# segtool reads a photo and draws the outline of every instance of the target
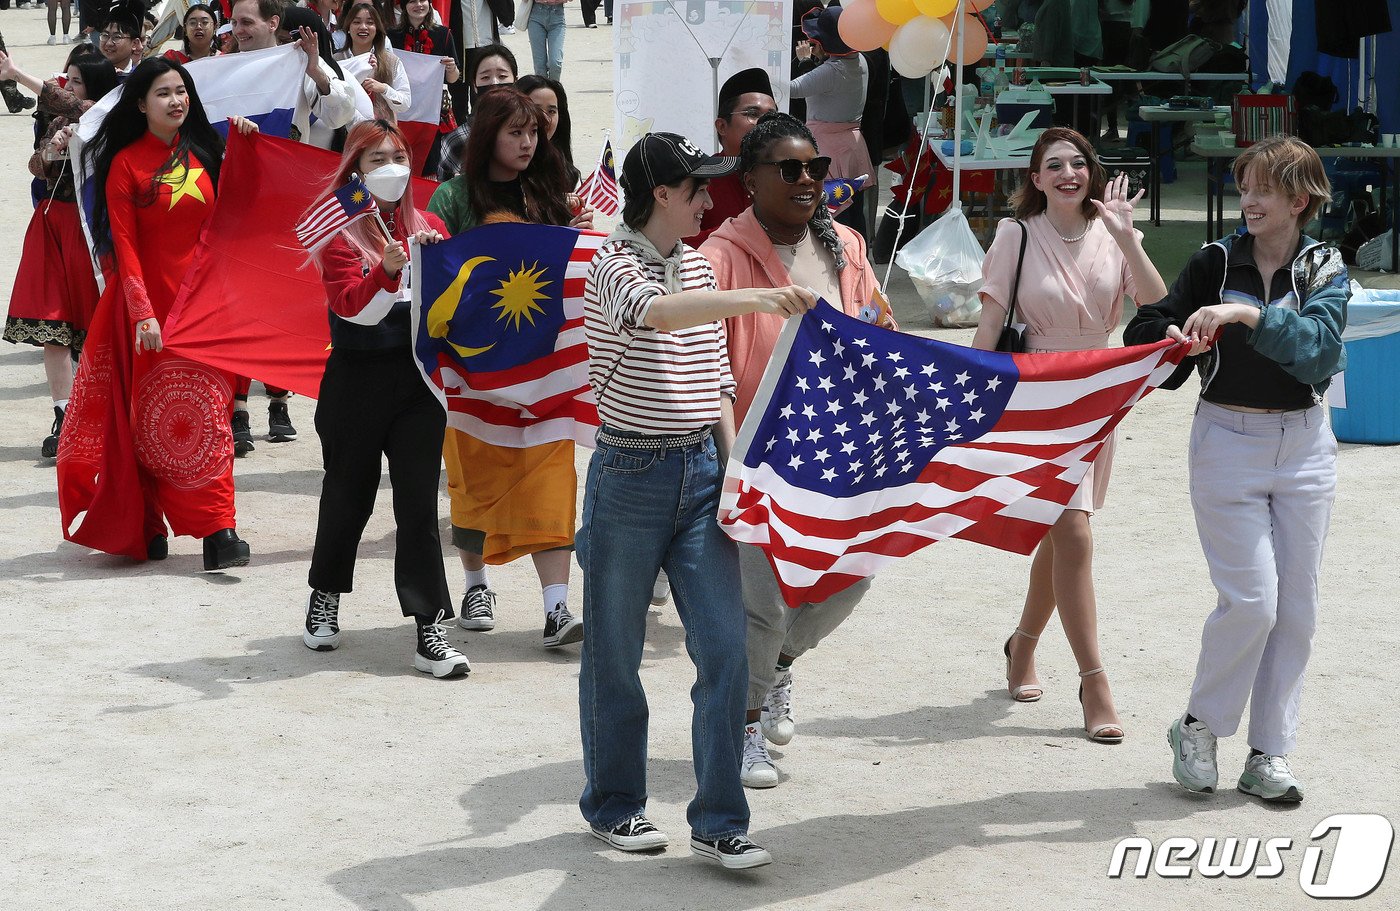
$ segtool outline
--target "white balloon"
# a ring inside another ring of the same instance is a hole
[[[889,53],[892,66],[905,78],[920,78],[926,76],[947,58],[951,36],[947,27],[941,20],[919,16],[896,28],[889,44]]]

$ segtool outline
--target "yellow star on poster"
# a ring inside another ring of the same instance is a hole
[[[542,289],[554,282],[541,280],[546,271],[536,261],[528,270],[522,261],[521,267],[511,272],[498,289],[491,291],[501,299],[491,307],[499,311],[498,321],[514,321],[514,328],[519,331],[522,318],[534,326],[534,313],[544,314],[544,309],[536,301],[549,299],[549,295],[542,293]]]
[[[190,169],[181,163],[177,163],[167,174],[160,178],[160,182],[171,187],[171,195],[169,208],[173,210],[176,204],[186,195],[205,204],[209,203],[198,184],[199,179],[205,174],[205,169],[201,167]]]

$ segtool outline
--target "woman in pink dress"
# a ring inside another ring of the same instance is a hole
[[[994,349],[1013,295],[1023,234],[1026,242],[1018,290],[1016,322],[1026,324],[1026,347],[1028,352],[1061,352],[1104,348],[1121,320],[1124,296],[1152,304],[1166,296],[1165,284],[1142,248],[1142,233],[1133,229],[1132,211],[1142,192],[1129,199],[1126,175],[1109,181],[1089,142],[1073,129],[1047,128],[1033,148],[1026,181],[1013,198],[1018,219],[1003,219],[984,261],[983,309],[973,346],[985,350]],[[1018,702],[1035,702],[1044,694],[1034,670],[1034,644],[1056,609],[1079,667],[1080,691],[1086,730],[1093,741],[1118,744],[1124,736],[1099,654],[1089,516],[1103,504],[1112,462],[1113,441],[1110,437],[1062,514],[1038,548],[1032,564],[1029,587],[1019,625],[1004,646],[1009,694]]]

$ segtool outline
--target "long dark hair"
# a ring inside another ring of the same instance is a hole
[[[77,69],[82,78],[87,100],[95,103],[118,85],[116,71],[110,62],[99,56],[83,56],[68,65]]]
[[[489,176],[489,167],[494,155],[499,132],[515,124],[533,122],[538,128],[538,140],[531,163],[518,175],[524,196],[524,218],[533,224],[568,225],[573,217],[565,199],[572,186],[568,182],[563,158],[547,137],[544,112],[539,106],[515,88],[502,86],[479,96],[472,127],[463,155],[461,178],[468,183],[470,206],[478,222],[493,212],[514,211],[516,204],[510,195],[499,192]]]
[[[1035,186],[1031,177],[1041,166],[1046,150],[1056,142],[1064,141],[1074,146],[1079,153],[1083,155],[1089,167],[1089,187],[1080,211],[1089,219],[1097,218],[1097,209],[1090,200],[1097,199],[1102,201],[1107,183],[1107,174],[1088,139],[1075,130],[1062,127],[1046,128],[1033,147],[1024,182],[1012,195],[1010,201],[1015,210],[1016,217],[1023,220],[1045,211],[1047,206],[1047,195]]]
[[[754,127],[742,140],[740,154],[740,170],[744,175],[752,172],[759,162],[765,159],[769,146],[781,139],[795,138],[810,143],[815,151],[820,152],[814,136],[804,123],[791,115],[783,112],[770,112],[759,118]],[[809,222],[809,228],[816,239],[832,253],[838,272],[845,269],[844,245],[838,236],[832,216],[823,198]]]
[[[532,74],[523,77],[517,81],[516,88],[527,96],[537,89],[546,88],[553,92],[556,97],[558,105],[558,118],[554,135],[549,140],[562,156],[575,184],[581,174],[575,165],[572,154],[571,122],[566,91],[560,81],[544,76]]]
[[[193,80],[183,66],[162,56],[146,59],[136,66],[123,85],[120,98],[103,121],[95,137],[84,148],[83,155],[95,191],[91,225],[96,247],[101,252],[110,252],[112,248],[110,219],[106,199],[106,185],[113,161],[117,154],[143,137],[148,130],[147,116],[138,107],[157,79],[171,71],[179,74],[187,90],[188,110],[170,157],[153,177],[150,185],[138,198],[137,205],[151,205],[162,177],[181,166],[187,166],[192,155],[204,166],[216,191],[225,142],[209,122]]]

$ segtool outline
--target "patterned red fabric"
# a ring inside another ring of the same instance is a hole
[[[105,191],[113,233],[114,261],[83,352],[60,440],[58,460],[59,501],[64,537],[78,544],[144,561],[149,538],[167,531],[201,538],[234,525],[233,450],[228,418],[232,379],[221,371],[169,352],[134,352],[136,324],[146,318],[165,321],[215,197],[211,179],[197,158],[160,175],[172,149],[148,134],[115,156]]]

